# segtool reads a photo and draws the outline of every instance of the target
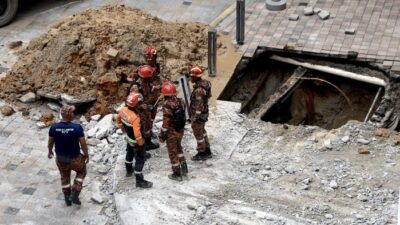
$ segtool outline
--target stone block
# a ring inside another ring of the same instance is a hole
[[[295,21],[299,20],[299,15],[295,14],[291,14],[289,17],[290,22],[291,21]]]
[[[345,34],[352,35],[354,35],[356,33],[356,29],[354,28],[347,28],[349,29],[345,29]]]
[[[118,56],[119,52],[119,51],[113,48],[109,48],[108,52],[107,50],[107,55],[113,57],[114,58]]]
[[[328,19],[330,15],[329,11],[324,10],[320,10],[322,11],[318,13],[318,15],[320,18],[320,19],[324,20]]]
[[[304,8],[303,12],[305,16],[310,16],[314,14],[313,7],[307,7],[305,8]]]
[[[35,102],[36,97],[35,93],[31,92],[30,92],[26,94],[19,99],[21,102],[26,103],[30,103]]]

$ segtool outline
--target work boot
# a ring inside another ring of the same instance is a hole
[[[77,205],[81,205],[81,202],[79,198],[80,191],[78,191],[74,189],[71,192],[70,198],[69,200],[73,203]]]
[[[145,149],[147,150],[151,150],[159,148],[159,144],[157,142],[153,142],[151,138],[150,136],[150,138],[146,138],[145,141]]]
[[[152,158],[151,157],[151,154],[147,152],[145,154],[145,158],[148,159]]]
[[[72,204],[72,200],[71,202],[70,197],[71,193],[69,191],[68,193],[64,193],[64,196],[65,202],[67,206],[71,206]]]
[[[173,173],[168,175],[168,178],[172,180],[179,181],[179,182],[182,181],[183,181],[183,180],[182,176],[180,172],[173,172]]]
[[[198,152],[196,155],[191,158],[193,162],[194,161],[203,161],[208,159],[208,157],[206,153],[204,152]]]
[[[207,147],[205,153],[205,154],[207,157],[208,158],[212,158],[212,153],[210,147]]]
[[[136,187],[145,188],[151,188],[153,185],[153,183],[148,181],[144,180],[143,174],[136,174]]]
[[[132,164],[126,163],[125,162],[126,170],[126,177],[131,177],[133,173],[133,169]]]
[[[182,175],[183,176],[187,177],[188,173],[188,167],[186,161],[183,161],[183,163],[182,161],[180,165],[181,169]]]

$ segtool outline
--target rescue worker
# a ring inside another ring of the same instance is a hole
[[[136,179],[136,187],[145,188],[152,188],[152,182],[146,181],[142,173],[145,161],[145,142],[142,136],[142,131],[141,120],[137,113],[137,109],[140,104],[143,100],[142,95],[137,93],[130,93],[125,102],[126,106],[122,108],[116,117],[116,122],[118,127],[125,133],[127,142],[125,167],[126,165],[126,176],[130,178],[134,172]],[[133,169],[133,158],[135,158],[135,165]]]
[[[155,48],[151,47],[147,47],[145,51],[144,58],[145,56],[146,64],[152,67],[156,68],[155,75],[157,75],[157,77],[160,73],[160,65],[157,61],[157,52]]]
[[[141,117],[143,121],[144,127],[144,134],[147,151],[148,150],[159,148],[159,144],[152,141],[152,132],[153,122],[156,116],[157,110],[157,104],[161,94],[161,81],[159,77],[154,75],[156,70],[157,69],[148,65],[138,67],[138,72],[139,78],[133,81],[129,92],[133,92],[142,94],[144,98],[144,102],[147,106],[147,111],[145,110],[141,112],[142,116]]]
[[[87,172],[86,165],[89,160],[88,148],[86,143],[82,126],[71,122],[74,116],[75,106],[66,105],[62,107],[60,114],[62,118],[60,122],[53,124],[49,130],[48,149],[48,158],[50,159],[54,157],[53,148],[55,144],[56,164],[59,170],[61,177],[62,192],[63,192],[66,205],[71,206],[73,202],[74,204],[81,205],[79,195],[82,189],[82,184]],[[76,172],[76,176],[71,190],[71,170]],[[82,149],[83,154],[80,153]]]
[[[182,176],[187,176],[188,172],[188,169],[181,144],[184,132],[185,123],[186,123],[185,109],[185,105],[182,99],[177,97],[177,93],[176,88],[174,84],[170,82],[164,82],[162,86],[162,93],[164,97],[163,114],[163,122],[161,130],[159,134],[159,139],[161,143],[166,141],[168,152],[172,167],[172,174],[168,175],[170,179],[178,181],[182,181],[183,180]]]
[[[193,161],[198,161],[207,159],[212,158],[212,155],[208,138],[207,133],[205,129],[205,125],[208,120],[209,111],[208,102],[211,95],[211,84],[209,81],[202,79],[202,75],[204,71],[202,67],[198,65],[194,65],[189,68],[189,72],[190,80],[193,84],[193,90],[191,94],[189,111],[191,116],[191,124],[194,135],[197,141],[197,149],[198,153],[194,156],[192,158]]]

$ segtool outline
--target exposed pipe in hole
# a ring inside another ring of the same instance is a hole
[[[354,111],[354,109],[349,98],[346,95],[339,87],[330,82],[320,78],[303,77],[299,77],[298,79],[307,80],[315,80],[320,81],[326,83],[330,85],[339,91],[344,97],[351,108],[352,111]]]
[[[375,106],[378,99],[382,90],[382,86],[381,88],[380,86],[375,97],[369,110],[364,121],[365,122],[367,122],[374,107]]]
[[[374,77],[371,77],[347,71],[326,66],[312,64],[304,62],[300,62],[290,58],[286,58],[275,55],[274,55],[270,57],[270,59],[281,62],[299,66],[303,67],[308,69],[315,70],[343,77],[375,85],[384,87],[388,84],[382,79]]]

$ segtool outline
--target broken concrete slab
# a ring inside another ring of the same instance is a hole
[[[91,103],[95,101],[96,101],[96,97],[84,97],[80,98],[68,95],[69,94],[61,94],[61,99],[63,103],[74,105],[81,105]]]
[[[114,58],[118,56],[119,52],[119,51],[113,48],[109,48],[108,52],[107,50],[107,55],[113,57]]]
[[[321,12],[323,10],[320,8],[314,8],[313,10],[314,14],[317,14]]]
[[[345,34],[352,35],[354,35],[356,33],[356,29],[354,28],[347,28],[349,29],[345,29]]]
[[[318,13],[318,17],[319,15],[320,19],[325,20],[329,18],[330,16],[330,15],[329,11],[323,10],[322,10]]]
[[[284,101],[286,97],[288,97],[294,90],[302,81],[302,80],[298,78],[302,77],[307,71],[308,70],[302,67],[298,67],[294,72],[290,78],[283,84],[281,86],[277,92],[276,90],[276,94],[272,95],[269,99],[265,104],[261,105],[259,109],[252,112],[250,116],[255,117],[260,119],[264,117],[273,107],[274,105]]]
[[[309,6],[311,7],[308,7],[304,8],[303,13],[305,16],[310,16],[314,14],[313,7]]]
[[[30,103],[35,102],[36,96],[36,94],[32,92],[30,92],[22,96],[19,100],[24,103]]]
[[[60,110],[60,105],[59,105],[56,103],[48,103],[47,106],[52,110],[56,112],[59,112]]]
[[[291,14],[289,17],[290,22],[291,21],[295,21],[299,20],[299,15],[295,14]]]

